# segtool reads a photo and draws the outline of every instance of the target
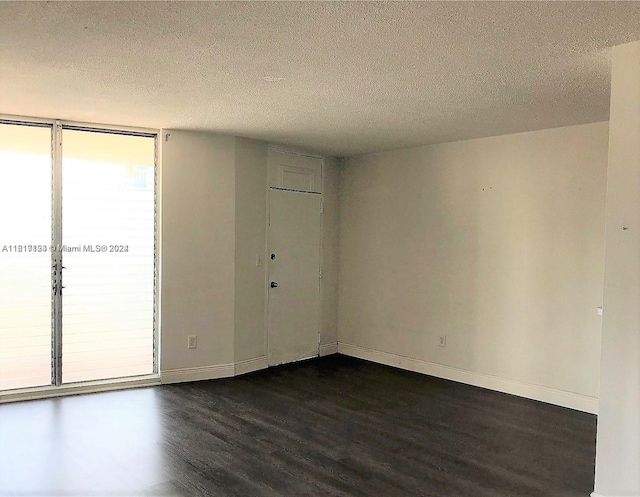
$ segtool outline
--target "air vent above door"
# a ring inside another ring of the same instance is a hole
[[[323,161],[321,158],[269,150],[268,157],[268,179],[269,187],[294,191],[322,193],[322,171]]]

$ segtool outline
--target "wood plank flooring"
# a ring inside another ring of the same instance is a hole
[[[587,497],[593,488],[596,417],[591,415],[337,355],[234,378],[0,405],[0,495],[273,496],[374,496],[491,497],[508,496]]]

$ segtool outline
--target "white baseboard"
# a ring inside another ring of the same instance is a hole
[[[230,377],[234,376],[234,363],[228,364],[216,365],[200,367],[184,368],[161,371],[161,380],[162,384],[196,381]]]
[[[264,369],[268,367],[268,358],[265,356],[261,356],[259,357],[250,359],[237,362],[234,365],[234,376],[240,375],[259,370]]]
[[[268,361],[266,356],[258,357],[233,363],[200,367],[186,368],[182,368],[170,370],[165,370],[161,372],[161,381],[163,384],[196,381],[231,377],[266,368],[268,367]]]
[[[615,495],[609,495],[605,496],[605,495],[594,492],[589,495],[592,497],[640,497],[640,495],[633,495],[635,496],[630,495],[626,495],[622,496],[623,495],[619,495],[613,496]]]
[[[591,492],[591,497],[640,497],[640,493],[639,495],[607,495],[599,494],[595,492]]]
[[[591,397],[546,387],[464,370],[439,364],[367,348],[355,345],[338,342],[338,353],[375,362],[437,377],[539,401],[593,414],[597,414],[598,408],[598,398]]]
[[[333,343],[321,344],[319,347],[319,355],[320,357],[338,353],[338,342],[331,342]]]

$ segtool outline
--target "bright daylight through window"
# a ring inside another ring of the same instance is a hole
[[[118,133],[52,125],[30,126],[5,122],[0,127],[0,390],[146,375],[155,372],[155,176],[156,138],[154,134]],[[60,144],[59,153],[52,153],[56,139]]]

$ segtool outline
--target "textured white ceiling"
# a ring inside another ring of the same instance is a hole
[[[640,39],[640,2],[301,2],[144,2],[64,3],[0,2],[0,113],[123,125],[208,130],[290,144],[339,156],[379,150],[605,120],[609,117],[609,46]],[[264,81],[265,76],[283,80]]]

